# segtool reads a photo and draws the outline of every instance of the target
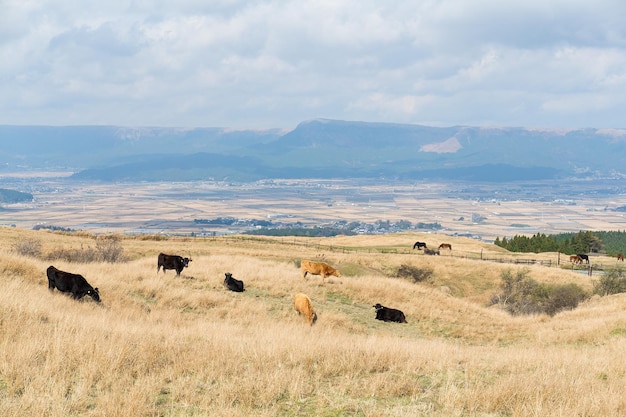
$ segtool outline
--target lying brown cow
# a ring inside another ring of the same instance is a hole
[[[303,278],[306,278],[307,273],[310,273],[312,275],[321,275],[324,280],[327,276],[331,276],[342,277],[339,271],[331,266],[323,262],[319,262],[306,260],[301,260],[301,270]]]

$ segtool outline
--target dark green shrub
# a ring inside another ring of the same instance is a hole
[[[499,292],[492,297],[491,303],[500,305],[505,310],[513,315],[545,313],[552,316],[561,311],[576,308],[579,302],[585,299],[587,295],[581,287],[575,284],[557,285],[540,284],[528,276],[529,270],[520,270],[514,274],[509,270],[502,272],[502,283]]]
[[[433,270],[429,268],[418,268],[410,265],[402,264],[398,269],[396,273],[396,277],[409,279],[416,283],[425,281],[431,278],[433,274]]]
[[[587,298],[587,294],[581,287],[576,284],[571,283],[571,284],[553,286],[549,294],[548,302],[546,305],[546,313],[552,316],[563,310],[571,310],[577,307],[580,302]]]
[[[617,266],[616,268],[608,269],[599,279],[594,285],[594,293],[602,296],[626,292],[626,274],[623,268]]]

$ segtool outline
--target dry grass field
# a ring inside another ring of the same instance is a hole
[[[222,237],[208,239],[141,237],[120,237],[126,261],[118,263],[53,261],[20,255],[13,249],[17,242],[32,239],[41,241],[43,255],[59,248],[76,249],[94,246],[93,236],[0,228],[0,416],[29,416],[527,416],[622,416],[626,414],[626,294],[593,298],[574,309],[551,316],[511,316],[487,303],[498,286],[503,270],[525,268],[535,280],[559,283],[575,282],[589,290],[593,279],[561,268],[533,265],[524,267],[449,256],[425,256],[416,252],[394,253],[392,249],[426,239],[450,241],[457,250],[510,255],[482,242],[445,236],[411,234],[305,239]],[[45,270],[50,265],[84,275],[100,292],[102,303],[75,300],[47,289]],[[302,279],[297,265],[301,259],[323,259],[342,270],[342,277]],[[178,253],[193,260],[178,278],[173,271],[156,274],[157,253]],[[318,313],[318,322],[311,327],[293,311],[292,296],[300,291],[309,295]],[[378,303],[405,311],[408,324],[376,322],[373,304]],[[426,282],[416,284],[393,274],[403,264],[432,269],[432,277]],[[225,271],[246,282],[245,293],[229,293],[222,285]]]

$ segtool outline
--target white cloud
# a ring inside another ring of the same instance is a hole
[[[580,0],[537,1],[457,0],[380,2],[372,0],[358,0],[304,2],[293,0],[256,1],[144,0],[102,2],[70,0],[56,1],[2,0],[0,25],[0,124],[96,124],[253,127],[291,127],[303,120],[321,117],[340,119],[457,125],[525,125],[555,127],[622,127],[626,93],[626,30],[619,18],[626,13],[626,3],[619,0],[591,3]]]

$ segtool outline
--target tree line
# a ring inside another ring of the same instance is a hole
[[[568,254],[586,253],[605,253],[610,256],[616,256],[617,254],[626,252],[626,231],[580,231],[576,233],[564,233],[549,235],[538,233],[531,236],[517,235],[508,239],[505,237],[495,239],[494,244],[513,252],[560,252]]]

